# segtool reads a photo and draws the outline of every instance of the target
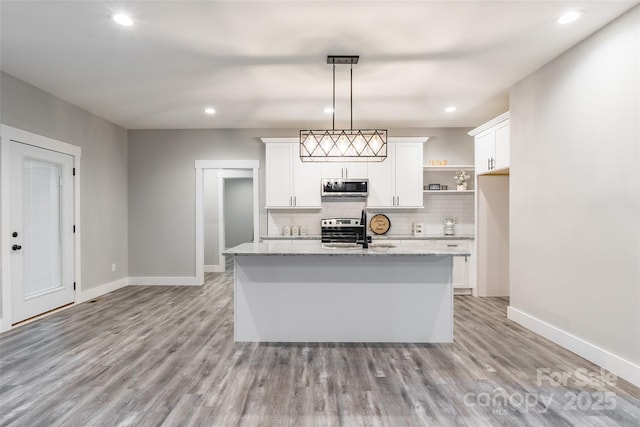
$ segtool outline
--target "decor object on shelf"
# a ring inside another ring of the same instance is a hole
[[[455,222],[455,218],[447,217],[448,218],[444,218],[444,235],[454,235],[455,233],[454,226]]]
[[[465,172],[467,171],[463,170],[459,170],[454,176],[454,180],[456,181],[457,185],[457,189],[458,191],[462,191],[467,190],[467,185],[468,185],[467,181],[470,177],[471,176]]]
[[[433,159],[429,161],[429,164],[432,166],[447,166],[448,164],[448,160],[433,160]]]
[[[383,161],[387,156],[387,129],[353,129],[353,93],[352,89],[353,71],[353,64],[358,64],[359,56],[349,55],[329,55],[326,62],[333,65],[333,118],[331,130],[300,130],[300,157],[302,162],[339,161]],[[351,66],[350,77],[351,126],[349,130],[335,129],[335,64],[347,64]]]
[[[439,184],[431,184],[431,182],[428,186],[428,190],[432,191],[436,190],[441,190],[441,185]]]

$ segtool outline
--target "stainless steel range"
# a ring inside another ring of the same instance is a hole
[[[353,243],[362,242],[364,231],[360,218],[330,218],[321,220],[321,237],[323,243]]]

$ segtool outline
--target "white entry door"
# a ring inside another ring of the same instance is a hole
[[[73,156],[12,141],[10,149],[11,168],[10,185],[11,189],[10,226],[11,266],[12,322],[13,324],[48,311],[74,302],[74,205]]]

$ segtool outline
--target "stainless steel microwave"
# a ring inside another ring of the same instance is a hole
[[[321,195],[324,197],[368,197],[368,179],[351,179],[335,178],[333,179],[322,179],[322,184]]]

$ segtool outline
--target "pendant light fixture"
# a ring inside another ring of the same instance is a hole
[[[358,63],[359,56],[345,56],[329,55],[326,63],[333,65],[333,118],[331,130],[300,130],[300,157],[302,161],[318,162],[339,161],[383,161],[387,156],[387,129],[353,129],[353,92],[352,88],[353,74],[353,65]],[[336,64],[343,65],[350,65],[350,93],[351,125],[349,130],[335,129],[335,74]]]

